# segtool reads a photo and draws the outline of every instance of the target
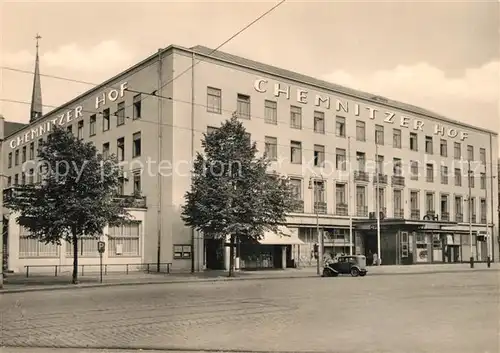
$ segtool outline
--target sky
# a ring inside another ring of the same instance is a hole
[[[273,12],[228,43],[221,50],[252,59],[429,109],[453,119],[496,131],[500,131],[500,4],[496,1],[354,1],[287,1]],[[278,2],[272,1],[152,1],[143,3],[124,1],[4,1],[0,7],[0,57],[2,67],[33,71],[36,33],[40,33],[41,73],[96,83],[104,81],[163,47],[173,44],[189,47],[199,44],[213,49]],[[21,101],[30,101],[33,75],[2,69],[0,73],[0,98]],[[43,104],[58,106],[91,88],[89,85],[42,77]],[[29,104],[0,102],[0,113],[9,121],[27,122],[29,118]]]

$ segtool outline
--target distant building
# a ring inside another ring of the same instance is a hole
[[[143,194],[146,208],[135,212],[142,220],[127,229],[105,230],[107,244],[106,263],[156,263],[172,263],[173,270],[184,271],[227,267],[229,250],[221,241],[208,239],[184,226],[179,214],[185,193],[190,187],[190,165],[195,151],[200,151],[203,134],[215,129],[235,111],[260,149],[275,161],[272,168],[289,176],[302,206],[289,216],[287,226],[288,238],[267,233],[258,244],[239,244],[237,251],[241,268],[280,267],[314,265],[312,250],[317,241],[316,222],[318,218],[326,253],[353,253],[370,255],[377,252],[376,211],[381,218],[381,257],[383,265],[468,261],[471,255],[478,261],[484,261],[488,255],[488,243],[479,232],[488,230],[493,236],[493,260],[498,261],[498,185],[493,178],[498,178],[498,171],[493,162],[498,159],[498,133],[448,119],[424,109],[340,86],[299,74],[239,57],[200,46],[188,49],[172,45],[47,114],[41,117],[36,115],[37,103],[32,110],[33,123],[7,135],[3,156],[7,186],[30,182],[26,175],[29,169],[36,168],[36,150],[40,140],[46,138],[52,124],[64,126],[81,138],[93,142],[104,155],[115,153],[124,167],[122,191],[125,195]],[[19,272],[26,264],[72,264],[66,248],[40,244],[27,238],[14,222],[10,222],[8,238],[8,268]],[[96,240],[84,240],[80,259],[83,263],[97,263]],[[469,184],[471,188],[470,210],[468,206]],[[470,240],[469,220],[472,228],[472,244]],[[471,160],[471,178],[467,177]]]

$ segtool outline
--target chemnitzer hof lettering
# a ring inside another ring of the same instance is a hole
[[[264,93],[268,92],[268,89],[272,89],[273,95],[278,98],[282,97],[288,100],[293,99],[302,104],[306,104],[310,101],[313,101],[315,106],[327,109],[334,109],[338,112],[343,112],[347,114],[351,109],[355,116],[361,116],[361,112],[365,111],[368,118],[372,120],[381,117],[385,123],[395,125],[402,128],[406,128],[418,131],[424,131],[424,122],[423,120],[386,110],[382,110],[366,105],[341,99],[319,94],[310,95],[308,91],[298,88],[293,93],[291,86],[279,83],[275,83],[272,87],[266,79],[257,79],[254,83],[254,88],[257,92]],[[445,136],[452,138],[458,138],[463,142],[468,136],[468,132],[452,128],[448,128],[439,124],[435,124],[433,130],[434,135]]]
[[[34,127],[22,132],[21,134],[9,141],[9,145],[12,150],[24,144],[37,139],[50,132],[53,126],[63,126],[73,121],[83,117],[83,106],[80,105],[61,114],[51,119],[46,120],[38,124]],[[127,82],[121,83],[119,89],[112,89],[106,92],[101,93],[95,97],[95,109],[98,109],[108,101],[113,102],[123,97],[127,86]]]

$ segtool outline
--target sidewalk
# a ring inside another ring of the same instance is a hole
[[[317,277],[315,266],[301,269],[269,270],[236,272],[234,277],[229,277],[225,271],[207,271],[193,274],[189,273],[177,273],[173,274],[157,273],[144,273],[138,272],[126,274],[118,273],[111,273],[103,276],[103,282],[100,283],[99,273],[95,272],[80,276],[78,285],[71,285],[71,275],[65,274],[57,277],[52,276],[32,274],[27,279],[24,273],[14,274],[8,274],[4,280],[4,288],[0,290],[0,294],[71,289],[113,286],[158,284],[223,281],[287,279],[312,278]],[[474,268],[470,269],[469,264],[450,264],[420,265],[368,267],[368,276],[381,275],[416,275],[420,274],[487,271],[500,271],[500,264],[496,263],[491,264],[491,269],[484,263],[475,263]]]

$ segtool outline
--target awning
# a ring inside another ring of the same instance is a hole
[[[257,242],[263,245],[301,245],[306,244],[298,238],[298,229],[293,230],[288,228],[284,226],[279,226],[279,230],[281,234],[277,234],[269,231],[265,232],[263,238]]]

